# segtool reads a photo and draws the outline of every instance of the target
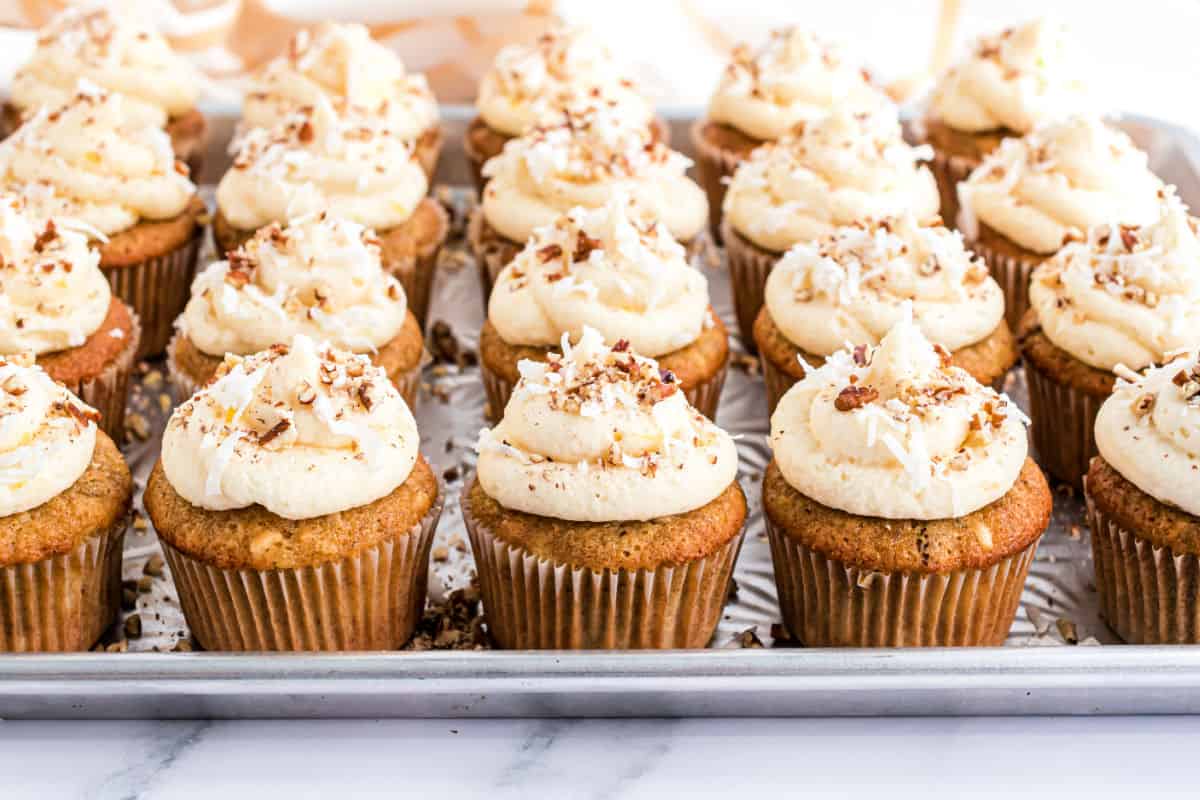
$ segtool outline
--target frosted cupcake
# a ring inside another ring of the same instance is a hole
[[[1033,307],[1026,315],[1020,333],[1029,384],[1034,443],[1046,471],[1078,486],[1097,450],[1093,433],[1097,410],[1113,390],[1118,365],[1137,370],[1163,363],[1180,350],[1200,347],[1200,243],[1196,221],[1173,193],[1164,192],[1157,220],[1145,226],[1104,225],[1091,229],[1086,241],[1071,243],[1035,270],[1029,293]]]
[[[877,346],[885,334],[910,313],[924,336],[950,358],[950,362],[984,385],[998,385],[1017,360],[1017,345],[1004,320],[1004,296],[983,262],[964,248],[961,236],[936,222],[923,224],[910,214],[842,227],[814,243],[797,244],[786,252],[767,279],[764,305],[754,325],[754,339],[761,357],[770,410],[788,389],[848,343],[866,348]]]
[[[928,148],[912,148],[905,143],[894,107],[871,113],[836,112],[752,153],[735,171],[726,195],[723,229],[740,332],[747,343],[751,341],[753,326],[762,306],[767,275],[786,250],[798,243],[807,243],[831,234],[837,228],[865,220],[911,212],[920,220],[937,216],[938,198],[934,177],[920,162],[929,157]]]
[[[423,346],[420,327],[407,306],[405,292],[397,279],[384,271],[379,240],[363,226],[323,213],[295,219],[285,227],[275,223],[259,230],[247,243],[201,273],[193,283],[191,299],[177,323],[177,333],[168,350],[169,372],[180,399],[186,399],[215,375],[227,354],[247,356],[302,334],[335,347],[366,355],[392,380],[410,408],[415,407]]]
[[[96,426],[100,416],[34,364],[32,355],[0,357],[0,606],[5,614],[0,630],[0,652],[88,650],[115,619],[120,603],[121,555],[133,490],[131,474],[114,442]]]
[[[537,229],[523,250],[500,274],[490,300],[488,317],[480,334],[481,367],[492,417],[499,419],[520,376],[520,364],[532,361],[543,362],[558,352],[562,337],[577,341],[585,326],[595,328],[607,342],[623,341],[633,351],[656,359],[662,368],[671,372],[693,407],[714,419],[728,364],[728,335],[711,309],[706,278],[688,262],[685,250],[651,214],[618,194],[599,210],[573,209],[549,226]]]
[[[127,97],[83,84],[65,104],[53,109],[43,107],[0,145],[0,180],[6,191],[19,193],[41,218],[57,217],[78,220],[99,238],[100,266],[116,295],[138,315],[143,329],[138,357],[160,355],[170,338],[172,322],[185,305],[202,237],[205,209],[183,163],[176,160],[167,133],[126,113]]]
[[[210,650],[395,650],[409,638],[423,610],[430,544],[443,505],[438,480],[418,451],[419,433],[411,413],[388,376],[365,357],[317,345],[302,335],[249,358],[228,356],[216,379],[175,410],[165,428],[161,457],[147,483],[144,502],[164,550],[188,626],[201,645]]]
[[[423,74],[408,73],[402,61],[392,50],[374,40],[365,25],[324,23],[311,30],[301,30],[290,40],[285,52],[263,66],[253,78],[243,104],[242,126],[272,128],[287,121],[288,116],[325,98],[340,113],[348,112],[383,117],[392,135],[411,143],[416,159],[431,181],[435,170],[443,139],[439,124],[437,102]]]
[[[122,111],[127,123],[165,129],[177,159],[187,163],[195,175],[199,172],[206,142],[207,122],[197,107],[200,78],[187,60],[173,52],[167,40],[145,20],[105,5],[86,4],[65,9],[38,33],[37,46],[28,62],[18,69],[12,79],[10,95],[2,113],[10,133],[42,107],[57,108],[71,101],[81,80],[124,96]]]
[[[655,361],[604,345],[597,331],[586,328],[578,344],[544,362],[522,362],[520,379],[497,427],[480,432],[477,472],[464,491],[462,508],[477,566],[489,629],[496,643],[504,648],[619,649],[704,647],[719,621],[742,536],[747,504],[736,479],[737,453],[731,437],[690,406],[677,384]]]
[[[764,476],[763,507],[784,623],[807,646],[965,646],[1002,644],[1010,628],[1037,544],[1049,521],[1052,499],[1043,474],[1028,456],[1023,416],[1010,402],[954,366],[906,319],[899,322],[875,348],[841,350],[783,396],[770,421],[773,459]]]
[[[1006,295],[1006,313],[1010,327],[1016,329],[1028,307],[1029,280],[1034,269],[1072,239],[1083,238],[1089,228],[1108,223],[1144,224],[1157,219],[1161,181],[1148,170],[1146,154],[1136,148],[1128,136],[1095,117],[1078,115],[1037,129],[1020,139],[1005,139],[958,188],[960,208],[958,224],[971,248],[983,256]]]

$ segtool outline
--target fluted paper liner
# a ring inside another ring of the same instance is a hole
[[[765,287],[768,277],[781,255],[758,249],[745,240],[727,222],[723,223],[725,248],[738,327],[744,346],[752,352],[758,350],[753,335],[754,323],[765,302]]]
[[[1011,331],[1018,331],[1024,314],[1029,308],[1029,288],[1033,272],[1042,261],[1041,257],[1018,258],[1000,252],[977,240],[967,242],[967,247],[985,260],[992,276],[1001,287],[1005,300],[1005,319]]]
[[[442,236],[435,242],[428,245],[411,259],[401,260],[385,260],[384,269],[399,280],[405,291],[408,305],[424,332],[440,252],[449,232],[449,216],[441,203],[433,201],[442,220]]]
[[[760,363],[766,391],[768,414],[773,414],[778,402],[798,380],[777,367],[767,358],[760,354]]]
[[[469,134],[474,123],[472,120],[468,125],[462,141],[463,150],[466,156],[472,180],[472,184],[475,188],[477,197],[482,198],[483,191],[487,181],[482,172],[483,166],[489,158],[474,146],[471,136]]]
[[[1056,478],[1080,488],[1092,457],[1097,454],[1094,432],[1095,419],[1106,397],[1095,397],[1079,389],[1056,381],[1050,376],[1039,371],[1033,363],[1026,361],[1025,368],[1029,396],[1032,440],[1038,461],[1045,470]]]
[[[966,180],[979,162],[959,155],[945,154],[935,149],[933,158],[928,164],[936,180],[940,197],[940,212],[941,218],[947,227],[957,227],[959,206],[957,192],[958,183]]]
[[[445,499],[440,485],[438,496],[428,513],[416,526],[349,557],[312,566],[280,570],[222,569],[191,557],[160,539],[189,629],[204,649],[215,651],[318,651],[395,650],[409,640],[424,610],[430,548]]]
[[[127,518],[123,515],[110,529],[88,538],[73,550],[32,563],[0,567],[0,652],[50,652],[87,650],[99,639],[116,618],[121,599],[121,562]]]
[[[944,573],[881,573],[836,561],[808,547],[778,528],[767,514],[763,514],[771,550],[780,609],[787,628],[808,647],[994,646],[1003,644],[1014,619],[1025,581],[1039,541],[985,569],[967,569]]]
[[[130,309],[131,327],[130,334],[121,352],[100,374],[88,380],[71,384],[66,387],[88,405],[96,409],[101,415],[100,427],[118,446],[125,440],[125,418],[128,393],[128,380],[133,368],[141,337],[141,328],[137,314]]]
[[[502,271],[519,253],[523,246],[513,242],[496,240],[497,234],[485,238],[486,221],[481,205],[472,211],[469,218],[467,236],[469,245],[478,267],[485,312],[494,283]]]
[[[414,143],[414,157],[422,169],[431,185],[444,143],[444,135],[440,125],[435,125],[422,133]]]
[[[695,153],[698,182],[706,193],[708,202],[710,230],[715,241],[720,244],[724,234],[722,228],[723,202],[727,189],[727,180],[731,178],[743,158],[740,154],[713,146],[701,134],[707,120],[700,118],[691,127],[691,139]]]
[[[162,354],[173,334],[173,324],[187,303],[205,228],[199,224],[194,234],[185,244],[170,253],[129,266],[113,267],[101,267],[114,293],[139,316],[142,328],[141,343],[137,353],[137,358],[150,358]]]

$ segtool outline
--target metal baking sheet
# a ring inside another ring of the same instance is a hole
[[[1079,499],[1067,491],[1056,491],[1053,524],[1042,541],[1005,648],[838,650],[804,649],[773,640],[780,618],[756,489],[769,456],[765,399],[759,375],[737,342],[717,422],[740,437],[741,478],[751,504],[746,538],[735,573],[736,588],[707,651],[654,653],[502,652],[488,649],[356,654],[226,654],[195,652],[152,530],[139,512],[127,538],[124,568],[130,608],[93,654],[0,656],[0,717],[234,717],[646,715],[1154,713],[1200,713],[1200,648],[1122,646],[1098,617],[1089,542]],[[458,492],[473,463],[472,447],[483,420],[484,395],[474,365],[428,364],[416,411],[425,457],[447,478],[448,500],[434,547],[429,593],[434,604],[470,583],[473,567],[458,505]],[[477,276],[459,235],[443,257],[429,320],[447,322],[461,349],[472,353],[484,311]],[[1200,207],[1200,140],[1177,128],[1137,117],[1120,121],[1152,155],[1152,166],[1195,207]],[[171,396],[160,364],[146,364],[130,403],[135,434],[125,449],[140,488],[155,459]],[[733,330],[728,278],[715,248],[702,248],[696,257],[708,276],[714,306]],[[472,201],[469,191],[445,188],[465,180],[460,151],[449,150],[440,196],[460,220]],[[456,142],[468,113],[449,109],[450,142]],[[687,114],[673,119],[676,144],[686,144]],[[1007,388],[1023,404],[1024,379],[1018,369]]]

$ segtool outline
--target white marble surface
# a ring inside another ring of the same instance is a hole
[[[802,787],[809,798],[888,794],[888,798],[927,797],[932,786],[940,797],[1174,797],[1196,796],[1194,747],[1200,736],[1200,718],[1138,718],[950,719],[750,720],[477,720],[270,722],[0,722],[0,796],[6,800],[30,798],[289,798],[431,797],[530,798],[589,798],[754,797],[749,792],[773,788],[775,798],[799,795],[777,790]]]

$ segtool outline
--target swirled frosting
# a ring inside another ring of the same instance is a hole
[[[624,74],[608,49],[594,32],[587,27],[558,27],[542,35],[532,45],[510,44],[499,51],[492,66],[480,83],[476,103],[481,117],[490,128],[510,136],[518,136],[539,121],[546,112],[560,107],[574,99],[592,97],[620,107],[623,114],[647,126],[653,117],[653,109],[631,78]]]
[[[793,245],[773,268],[766,282],[765,303],[772,320],[793,345],[813,355],[828,355],[849,343],[876,345],[911,310],[916,325],[930,341],[953,351],[986,339],[1004,319],[1004,296],[983,262],[964,247],[961,235],[937,223],[924,224],[908,213],[899,217],[868,221],[836,229],[833,234],[818,241]]]
[[[70,216],[107,235],[127,230],[142,220],[161,220],[181,215],[197,191],[189,179],[187,167],[175,160],[169,137],[162,129],[142,123],[125,115],[126,97],[83,83],[66,104],[54,109],[43,107],[0,145],[0,173],[7,185],[48,184],[60,198],[58,205]]]
[[[367,357],[319,345],[301,334],[288,345],[278,345],[247,358],[228,355],[215,380],[174,411],[163,434],[162,463],[167,480],[184,499],[201,508],[217,511],[259,505],[286,519],[308,519],[365,505],[391,493],[409,477],[418,454],[419,438],[415,420],[401,396],[382,369],[372,365]]]
[[[402,224],[411,216],[429,189],[425,173],[414,159],[410,144],[393,133],[380,118],[353,114],[339,116],[327,100],[320,97],[315,106],[306,106],[273,129],[251,129],[241,140],[232,168],[225,173],[216,190],[217,205],[226,219],[237,228],[248,230],[333,208],[346,219],[381,231]]]
[[[284,123],[291,114],[324,98],[339,110],[351,109],[356,114],[381,116],[394,136],[413,141],[437,123],[438,115],[436,100],[424,76],[407,72],[403,63],[393,51],[373,39],[365,25],[324,23],[313,31],[301,30],[291,39],[285,52],[265,65],[255,77],[244,101],[243,124],[252,127],[272,128]]]
[[[1101,406],[1095,424],[1095,439],[1100,455],[1120,474],[1140,489],[1161,502],[1178,508],[1191,515],[1200,516],[1200,353],[1193,349],[1162,366],[1146,369],[1142,375],[1120,366],[1117,371],[1120,377],[1112,394]]]
[[[1148,170],[1146,154],[1136,148],[1127,135],[1093,116],[1076,115],[1037,129],[1023,137],[1004,140],[958,188],[960,212],[959,226],[969,240],[977,238],[980,221],[1025,249],[1046,255],[1056,252],[1070,237],[1082,237],[1089,227],[1112,222],[1143,224],[1157,219],[1161,181]]]
[[[198,95],[198,76],[186,60],[174,53],[164,36],[131,13],[121,13],[106,5],[92,3],[65,9],[40,31],[33,57],[14,74],[11,89],[12,102],[19,108],[32,110],[45,106],[53,108],[67,104],[74,95],[79,81],[85,79],[124,97],[123,113],[126,119],[139,125],[162,127],[168,119],[194,109]]]
[[[521,361],[521,377],[497,427],[480,431],[477,477],[485,493],[508,509],[562,520],[597,522],[653,519],[694,510],[716,499],[736,479],[737,453],[731,437],[690,406],[672,373],[660,369],[655,361],[632,354],[625,340],[607,347],[598,332],[586,327],[577,346],[563,336],[561,356],[551,355],[548,362]]]
[[[301,334],[355,352],[372,352],[397,335],[406,318],[407,298],[398,280],[383,270],[379,242],[371,231],[355,223],[322,213],[292,220],[285,228],[276,222],[259,230],[244,246],[199,274],[193,283],[191,297],[180,320],[180,327],[199,350],[213,355],[250,354]]]
[[[809,123],[776,143],[760,147],[736,169],[725,197],[723,210],[735,230],[765,249],[781,252],[797,242],[810,241],[831,234],[835,228],[865,219],[893,216],[909,210],[921,219],[937,216],[939,205],[938,191],[932,173],[918,162],[932,157],[929,146],[911,147],[904,142],[896,109],[891,107],[872,113],[848,113],[840,110],[821,120]]]
[[[69,488],[84,473],[93,458],[99,414],[81,402],[68,390],[35,365],[32,354],[0,356],[0,516],[7,516],[38,507]]]
[[[609,342],[625,337],[634,351],[654,358],[689,345],[699,337],[707,321],[709,301],[706,278],[687,261],[685,248],[673,239],[662,224],[618,194],[602,208],[591,210],[576,208],[559,218],[553,225],[538,229],[520,254],[499,276],[489,303],[489,318],[504,341],[515,345],[554,346],[565,333],[577,340],[585,326],[593,327]]]
[[[951,128],[966,132],[1005,130],[1024,135],[1043,123],[1086,108],[1087,102],[1082,77],[1083,71],[1073,40],[1063,25],[1044,19],[1038,19],[979,39],[969,56],[946,72],[939,81],[930,98],[930,114]]]
[[[983,507],[1007,493],[1017,479],[1028,452],[1023,416],[1007,399],[974,381],[965,371],[949,365],[949,354],[928,341],[909,317],[898,322],[877,347],[861,346],[835,353],[786,393],[771,419],[771,440],[774,456],[786,481],[797,491],[827,506],[862,516],[891,519],[944,519],[961,517]]]
[[[772,31],[764,44],[756,50],[743,44],[736,47],[709,104],[709,119],[734,127],[757,140],[775,140],[787,134],[795,125],[823,118],[836,109],[854,112],[871,110],[890,104],[890,100],[872,84],[869,76],[861,66],[850,61],[840,47],[820,39],[808,30],[792,27]]]
[[[483,172],[490,179],[483,195],[482,208],[487,222],[509,240],[524,243],[538,227],[550,225],[562,214],[575,207],[595,208],[604,206],[615,193],[627,194],[658,218],[677,239],[689,240],[701,230],[707,218],[707,201],[703,190],[684,174],[691,161],[653,138],[647,126],[623,117],[619,108],[593,104],[560,109],[547,121],[506,144],[502,154],[486,162]]]

